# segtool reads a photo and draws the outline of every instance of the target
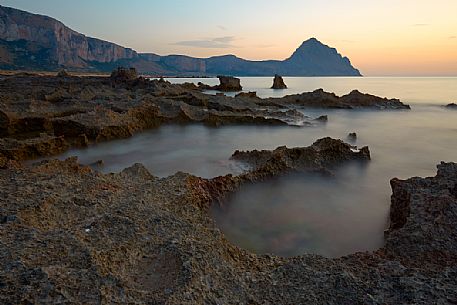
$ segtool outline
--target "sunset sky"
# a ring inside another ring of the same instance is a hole
[[[271,59],[286,59],[306,38],[315,37],[324,43],[336,48],[367,76],[407,76],[412,75],[457,76],[457,0],[307,0],[284,0],[280,1],[252,0],[168,0],[164,1],[148,0],[84,0],[72,1],[50,0],[0,0],[0,4],[54,17],[79,32],[130,47],[140,52],[152,52],[160,54],[184,54],[199,57],[228,54],[254,60]]]

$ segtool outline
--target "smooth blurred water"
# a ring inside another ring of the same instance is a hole
[[[358,251],[375,250],[383,244],[383,232],[387,225],[391,191],[389,182],[392,177],[407,178],[414,176],[433,176],[436,171],[436,165],[441,161],[457,161],[457,111],[444,109],[440,106],[457,100],[457,78],[286,78],[286,83],[292,88],[281,94],[314,90],[320,88],[340,94],[348,92],[355,88],[365,92],[390,97],[399,97],[404,102],[412,105],[412,111],[374,111],[322,110],[304,111],[306,115],[315,116],[326,114],[330,117],[326,125],[302,128],[278,126],[225,126],[221,128],[210,128],[200,125],[177,126],[171,125],[139,134],[129,139],[102,143],[83,150],[72,150],[59,158],[75,155],[86,165],[103,158],[105,166],[102,170],[106,172],[118,171],[137,162],[142,163],[155,175],[163,177],[182,171],[205,177],[241,172],[245,167],[228,159],[235,150],[272,149],[282,145],[291,147],[311,145],[315,140],[327,136],[345,140],[349,132],[358,132],[357,146],[369,145],[373,160],[364,166],[356,163],[345,165],[337,169],[335,178],[294,175],[244,187],[230,198],[229,202],[222,208],[215,208],[211,211],[218,225],[232,243],[258,253],[272,253],[287,256],[309,253],[315,253],[335,257]],[[268,78],[243,78],[242,82],[248,91],[256,90],[263,96],[280,94],[268,88],[272,80]],[[175,83],[187,80],[172,79]],[[212,80],[204,79],[207,84]],[[190,79],[197,82],[202,80]]]

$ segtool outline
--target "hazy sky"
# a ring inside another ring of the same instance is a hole
[[[142,52],[152,52],[160,54],[184,54],[200,57],[225,54],[234,54],[241,57],[254,60],[287,58],[305,40],[313,36],[324,43],[337,48],[340,53],[349,57],[354,65],[365,75],[457,75],[457,0],[284,0],[280,1],[254,0],[95,0],[0,0],[0,4],[54,17],[79,32],[127,46]]]

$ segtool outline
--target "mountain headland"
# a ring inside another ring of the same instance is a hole
[[[50,17],[34,14],[8,7],[0,6],[0,69],[7,70],[30,70],[55,71],[62,69],[85,72],[109,72],[118,66],[135,67],[141,74],[171,76],[212,76],[221,74],[243,76],[269,76],[280,74],[286,76],[361,76],[361,72],[352,66],[349,59],[339,54],[336,49],[323,44],[314,37],[306,41],[288,58],[284,60],[249,61],[232,55],[218,56],[207,58],[197,58],[181,55],[174,55],[162,56],[151,53],[140,53],[134,50],[106,41],[86,36],[71,29],[59,21]]]

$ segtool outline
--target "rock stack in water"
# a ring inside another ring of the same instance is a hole
[[[287,89],[287,85],[284,82],[283,78],[279,75],[276,74],[274,78],[272,89]]]
[[[228,76],[218,76],[220,83],[217,87],[217,90],[224,91],[242,91],[242,88],[241,83],[239,78],[232,77]]]
[[[217,76],[219,80],[220,84],[216,86],[211,86],[204,84],[200,82],[198,84],[199,88],[203,90],[215,90],[229,92],[235,92],[242,91],[242,88],[240,79],[238,78],[233,77],[229,76]]]
[[[352,142],[355,142],[357,139],[357,133],[353,132],[351,133],[349,133],[347,139]]]

